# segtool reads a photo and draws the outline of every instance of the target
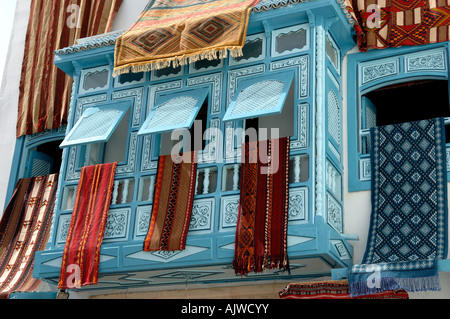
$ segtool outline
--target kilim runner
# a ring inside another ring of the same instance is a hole
[[[58,287],[60,289],[68,289],[77,288],[89,285],[94,285],[98,283],[101,244],[102,244],[110,206],[117,163],[112,163],[86,167],[82,168],[70,224],[64,251],[63,256]]]
[[[243,160],[241,170],[241,188],[238,220],[235,243],[235,254],[233,262],[233,266],[236,274],[246,275],[252,271],[256,273],[261,272],[265,269],[272,269],[277,268],[289,271],[289,264],[287,252],[287,237],[289,186],[288,176],[289,170],[289,137],[275,140],[254,142],[248,142],[243,145]]]
[[[27,1],[30,5],[30,11],[26,36],[19,91],[19,97],[17,127],[17,137],[39,133],[58,128],[67,124],[68,107],[70,101],[73,80],[53,63],[55,51],[75,44],[78,39],[105,33],[110,31],[122,0],[60,0],[56,1],[40,0]]]
[[[8,298],[10,292],[34,292],[41,282],[32,277],[35,253],[44,249],[48,241],[53,212],[53,206],[57,185],[58,174],[54,175],[30,178],[19,180],[12,197],[5,211],[0,226],[0,299]]]
[[[403,290],[393,290],[352,298],[350,295],[348,280],[343,280],[341,281],[332,281],[310,282],[298,283],[290,284],[279,293],[280,299],[409,299],[409,294]]]
[[[450,40],[450,0],[392,0],[388,1],[384,0],[345,0],[347,8],[355,23],[354,26],[358,39],[358,45],[361,51],[366,51],[370,48],[374,48],[381,49],[389,47],[411,46],[420,45],[431,43],[444,42]]]
[[[260,0],[151,0],[135,23],[130,29],[117,39],[114,63],[114,76],[124,73],[148,71],[171,66],[175,67],[203,59],[209,59],[226,58],[228,50],[235,57],[242,55],[242,49],[245,43],[249,15],[252,8]]]
[[[196,179],[197,175],[197,152],[190,152],[181,156],[176,154],[176,158],[172,158],[172,155],[162,156],[159,159],[151,222],[149,228],[144,244],[144,251],[177,251],[185,249],[187,233],[189,229],[195,192]],[[183,160],[187,158],[191,160]]]
[[[403,289],[409,292],[432,290],[440,290],[437,261],[446,257],[447,251],[447,185],[446,152],[444,120],[440,118],[371,128],[372,152],[372,208],[367,246],[362,264],[350,267],[349,278],[351,296],[355,296],[395,289]]]

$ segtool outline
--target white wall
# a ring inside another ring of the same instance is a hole
[[[4,71],[2,85],[0,89],[0,148],[1,152],[0,159],[0,182],[0,217],[3,213],[3,209],[6,199],[6,195],[16,139],[16,127],[20,80],[26,33],[31,0],[17,0],[17,5],[15,13],[15,20],[11,35]]]
[[[111,31],[115,31],[124,30],[128,29],[136,20],[147,4],[149,0],[123,0],[121,7],[117,15]]]

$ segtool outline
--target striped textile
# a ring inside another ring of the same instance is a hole
[[[32,0],[26,38],[20,85],[17,127],[16,136],[30,135],[52,129],[56,129],[66,124],[68,107],[72,86],[72,79],[53,64],[55,50],[73,45],[77,39],[104,33],[110,30],[116,14],[123,0]]]
[[[393,290],[352,298],[350,295],[349,285],[347,280],[343,280],[341,281],[328,281],[312,282],[296,283],[290,284],[279,293],[280,299],[409,299],[409,294],[403,290]]]
[[[178,154],[174,161],[171,155],[159,157],[157,177],[156,181],[152,215],[148,233],[144,242],[144,251],[171,251],[184,250],[186,242],[187,233],[189,229],[195,192],[197,165],[196,152],[191,152],[183,155],[183,160]],[[190,157],[190,161],[185,159]]]
[[[32,292],[39,286],[40,281],[32,278],[35,252],[43,250],[48,241],[53,211],[53,207],[57,185],[58,174],[53,175],[37,177],[19,180],[12,197],[6,209],[0,224],[0,299],[5,298],[12,292]]]
[[[250,142],[243,145],[243,160],[241,170],[241,188],[240,201],[235,243],[235,254],[233,262],[233,266],[236,274],[246,275],[253,270],[256,274],[266,269],[272,269],[276,268],[289,270],[289,264],[287,252],[287,236],[289,193],[289,137],[277,140]]]
[[[381,0],[345,0],[348,10],[355,22],[355,28],[358,38],[358,45],[361,51],[366,51],[370,48],[374,48],[381,49],[389,47],[411,46],[420,45],[431,43],[444,42],[450,40],[450,0],[393,0],[389,1]]]
[[[110,206],[117,163],[112,163],[87,167],[83,167],[81,173],[64,251],[60,274],[59,289],[66,289],[77,288],[89,285],[94,285],[98,283],[100,256],[100,250],[103,239]]]
[[[151,0],[135,23],[130,29],[117,39],[116,44],[114,76],[125,73],[148,71],[165,67],[182,65],[202,59],[214,59],[227,57],[228,49],[233,56],[242,55],[242,49],[244,45],[250,11],[260,0]]]

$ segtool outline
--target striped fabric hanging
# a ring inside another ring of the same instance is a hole
[[[50,234],[50,228],[52,220],[54,202],[57,186],[58,174],[36,177],[19,180],[12,197],[7,207],[0,223],[0,299],[7,299],[10,293],[15,292],[34,292],[41,282],[32,277],[35,253],[44,249],[48,241]]]
[[[53,64],[55,50],[73,45],[77,39],[92,36],[110,31],[113,21],[123,0],[32,0],[31,5],[22,66],[18,112],[17,129],[16,133],[17,137],[43,132],[47,130],[56,129],[66,124],[68,107],[72,86],[72,79]]]

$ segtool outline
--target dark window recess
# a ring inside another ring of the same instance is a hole
[[[62,159],[62,154],[63,150],[58,146],[61,144],[62,140],[60,141],[51,142],[40,145],[33,149],[29,151],[29,155],[28,160],[26,176],[27,178],[53,174],[59,173],[61,165]]]
[[[193,125],[190,130],[191,138],[191,150],[200,151],[205,149],[206,145],[206,141],[204,138],[205,133],[207,129],[208,107],[208,99],[206,99],[199,112],[195,120]],[[201,125],[202,136],[196,136],[195,133],[195,126],[197,125]],[[201,139],[202,143],[200,144],[199,142]]]
[[[444,80],[425,80],[421,81],[415,81],[402,83],[381,88],[373,91],[365,95],[373,104],[376,109],[376,125],[381,126],[421,120],[426,119],[444,117],[450,117],[449,96],[449,90],[448,81]],[[450,128],[448,124],[446,127],[446,138],[448,144],[450,141]]]
[[[175,67],[169,66],[171,67],[168,67],[160,69],[153,71],[156,77],[158,78],[164,76],[175,75],[181,72],[181,66]]]
[[[216,59],[212,60],[203,59],[203,60],[196,61],[194,64],[194,68],[197,70],[203,69],[207,69],[210,67],[217,67],[221,62],[221,60],[220,59]]]
[[[143,79],[144,77],[144,73],[142,72],[138,73],[128,73],[120,75],[119,79],[119,83],[122,84],[131,83],[135,81],[137,82]]]

